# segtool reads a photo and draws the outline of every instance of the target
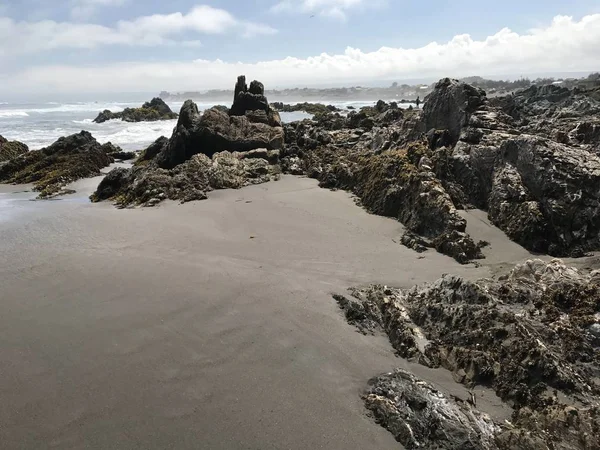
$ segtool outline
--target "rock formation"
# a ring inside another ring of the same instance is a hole
[[[334,296],[349,321],[365,334],[385,332],[398,355],[429,367],[451,371],[456,381],[470,387],[479,385],[491,387],[501,399],[514,409],[512,424],[491,423],[476,411],[476,398],[468,405],[454,403],[432,391],[430,386],[401,371],[375,378],[365,396],[366,405],[385,426],[408,448],[482,448],[505,449],[572,448],[591,449],[600,448],[600,345],[600,273],[581,272],[557,260],[550,262],[533,260],[517,266],[498,280],[485,279],[473,282],[452,276],[447,276],[433,283],[405,290],[376,285],[365,289],[351,289],[351,296]],[[447,427],[454,431],[436,435],[434,430],[441,431]]]
[[[152,206],[165,199],[187,201],[204,199],[211,189],[239,188],[245,185],[265,182],[279,177],[279,151],[284,145],[284,133],[278,113],[269,108],[262,83],[255,81],[247,88],[244,77],[240,77],[236,85],[236,95],[231,109],[227,111],[220,107],[214,107],[201,114],[193,101],[189,100],[182,106],[177,124],[170,139],[160,138],[144,151],[132,169],[110,173],[91,199],[98,201],[110,199],[120,206],[139,205]]]
[[[18,156],[27,153],[29,150],[26,144],[16,141],[9,141],[0,135],[0,163],[5,162]]]
[[[78,179],[100,175],[100,170],[113,162],[113,158],[106,153],[106,149],[95,140],[89,132],[84,131],[67,137],[59,138],[54,144],[40,150],[31,151],[12,159],[0,166],[0,182],[17,184],[34,183],[35,190],[40,191],[39,198],[45,198],[62,194],[64,186]]]
[[[105,110],[98,115],[93,121],[97,123],[102,123],[109,120],[118,119],[128,122],[138,122],[147,121],[170,120],[175,119],[179,116],[171,111],[170,107],[160,98],[154,98],[149,102],[144,103],[142,107],[138,108],[126,108],[121,112],[114,113],[109,110]]]
[[[512,238],[528,249],[558,256],[579,256],[588,251],[600,248],[599,234],[600,228],[600,159],[595,153],[593,115],[600,111],[600,103],[579,92],[553,86],[529,89],[512,97],[488,102],[483,93],[455,80],[443,80],[428,98],[423,113],[423,121],[426,125],[435,124],[450,133],[450,139],[443,142],[444,147],[440,149],[430,140],[435,152],[432,156],[435,173],[458,202],[472,205],[487,210],[491,220]],[[572,129],[570,133],[558,134],[557,129]],[[551,121],[542,117],[552,117]]]

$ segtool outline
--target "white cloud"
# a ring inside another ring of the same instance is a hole
[[[282,0],[271,8],[271,12],[278,13],[288,12],[289,13],[297,12],[307,14],[316,14],[341,20],[346,20],[348,11],[355,9],[378,6],[385,2],[382,0]]]
[[[74,19],[79,20],[84,20],[88,19],[93,16],[97,9],[101,7],[112,7],[121,6],[125,4],[128,0],[72,0],[73,6],[71,10],[71,15]]]
[[[164,63],[131,62],[93,67],[61,66],[32,67],[3,81],[0,86],[8,92],[31,92],[35,90],[57,92],[107,92],[178,90],[195,90],[211,88],[231,88],[237,75],[244,74],[251,78],[263,81],[267,87],[303,85],[335,82],[341,85],[380,79],[402,79],[419,77],[436,78],[444,76],[463,76],[477,74],[512,74],[598,70],[600,58],[600,14],[587,16],[578,21],[570,17],[558,16],[547,27],[536,29],[520,35],[506,28],[483,40],[474,40],[468,35],[459,35],[442,44],[434,42],[419,48],[407,49],[385,47],[373,52],[366,52],[349,47],[344,53],[336,55],[323,54],[305,59],[290,57],[284,59],[247,63],[199,60]]]
[[[92,48],[108,45],[152,46],[180,43],[172,38],[183,33],[216,34],[239,30],[244,36],[249,37],[264,34],[273,34],[278,31],[269,26],[239,20],[225,10],[203,5],[193,8],[188,14],[176,13],[161,15],[144,16],[130,21],[120,21],[112,27],[88,23],[57,22],[49,20],[34,22],[16,22],[10,18],[0,17],[0,54],[32,53],[61,48]],[[115,3],[120,0],[84,0],[105,3],[111,1]]]

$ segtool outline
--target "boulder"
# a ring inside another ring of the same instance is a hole
[[[26,153],[29,151],[28,146],[20,142],[16,141],[9,141],[0,135],[0,163],[10,160]]]
[[[484,91],[463,82],[446,78],[439,81],[435,86],[434,90],[426,97],[423,109],[423,120],[425,129],[428,131],[432,129],[439,130],[448,130],[450,139],[453,143],[458,141],[462,128],[468,124],[471,115],[475,110],[486,102],[486,95]]]
[[[165,137],[161,136],[141,153],[138,162],[147,161],[153,160],[166,146],[169,140]]]

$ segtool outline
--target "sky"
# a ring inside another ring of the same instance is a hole
[[[192,0],[0,0],[0,97],[52,92],[59,94],[178,91],[232,87],[238,74],[263,81],[267,88],[330,85],[346,86],[383,80],[430,79],[476,75],[503,77],[544,73],[600,71],[600,2],[596,0],[518,0],[493,1],[455,0],[451,2],[437,0],[230,0],[197,2]]]

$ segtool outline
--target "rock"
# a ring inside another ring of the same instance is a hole
[[[1,136],[0,137],[0,163],[10,160],[24,154],[28,152],[29,150],[28,146],[20,142],[16,141],[9,141]]]
[[[201,117],[197,113],[197,106],[191,102],[187,102],[183,106],[179,122],[169,142],[157,157],[158,164],[164,168],[172,168],[184,162],[195,154],[201,153],[210,157],[216,153],[224,151],[234,151],[241,152],[253,150],[259,148],[265,148],[270,150],[283,148],[284,134],[282,127],[275,127],[262,123],[251,122],[246,116],[230,116],[216,109],[208,109]]]
[[[463,449],[468,450],[495,449],[494,437],[502,429],[488,417],[470,406],[467,402],[454,402],[430,384],[403,370],[397,368],[394,372],[376,377],[369,381],[369,387],[363,397],[366,406],[372,413],[376,421],[391,432],[397,440],[408,450],[421,449],[439,450],[444,449]]]
[[[437,83],[432,93],[425,98],[425,103],[423,107],[423,117],[424,125],[426,130],[447,130],[449,134],[449,138],[453,143],[458,141],[462,128],[469,123],[470,116],[477,108],[485,103],[486,99],[485,92],[481,90],[462,82],[445,78]]]
[[[146,102],[139,108],[127,108],[120,112],[114,113],[108,110],[105,110],[98,115],[93,121],[97,123],[102,123],[109,120],[118,119],[128,122],[155,121],[162,120],[170,120],[175,119],[179,116],[171,111],[170,107],[160,98],[153,98],[150,102]]]
[[[100,170],[113,162],[113,158],[107,154],[102,147],[92,136],[89,132],[84,131],[67,137],[62,137],[50,146],[36,151],[29,152],[9,161],[0,167],[0,182],[17,184],[34,183],[34,189],[40,191],[39,198],[46,198],[61,193],[63,188],[68,184],[79,179],[100,175]]]
[[[100,184],[97,190],[91,197],[92,201],[112,200],[118,207],[135,206],[154,206],[166,199],[176,200],[186,202],[206,199],[209,191],[216,189],[238,189],[244,186],[266,182],[278,179],[280,170],[278,165],[271,164],[258,153],[249,156],[243,153],[220,152],[213,155],[212,159],[203,154],[195,154],[188,160],[169,170],[158,167],[155,162],[151,161],[145,164],[135,164],[132,169],[112,170]],[[275,153],[269,151],[265,156],[273,161],[275,160]]]
[[[166,146],[169,140],[165,137],[161,136],[141,153],[137,163],[144,161],[149,161],[154,159]]]
[[[235,87],[233,104],[229,112],[230,115],[235,116],[243,116],[248,111],[253,111],[260,110],[266,113],[270,112],[269,104],[264,94],[264,88],[263,84],[256,80],[251,82],[250,89],[246,86],[245,76],[239,76]]]
[[[114,198],[130,181],[132,173],[132,169],[116,168],[109,172],[99,184],[95,192],[91,197],[91,200],[95,202]]]
[[[333,296],[349,322],[364,334],[386,333],[398,355],[432,368],[442,368],[453,373],[457,381],[469,387],[480,385],[491,387],[501,399],[514,410],[512,425],[492,422],[485,424],[491,435],[486,448],[510,449],[517,448],[598,448],[600,440],[597,430],[600,425],[599,394],[600,349],[593,334],[600,309],[600,287],[593,275],[567,266],[560,260],[549,261],[532,260],[516,266],[506,275],[497,280],[483,279],[472,282],[450,275],[433,282],[408,289],[395,289],[380,285],[350,289],[351,297]],[[371,384],[382,389],[367,391],[367,407],[375,413],[375,418],[407,446],[421,444],[421,448],[447,448],[443,436],[430,443],[418,438],[420,430],[435,430],[441,425],[431,426],[426,413],[421,418],[415,414],[437,404],[427,395],[414,402],[412,384],[424,385],[396,372],[375,379]],[[405,441],[411,435],[402,432],[407,422],[413,430],[416,442]],[[473,414],[479,414],[473,400],[469,407]],[[451,424],[454,414],[445,417]],[[444,405],[443,394],[436,397]]]
[[[332,105],[326,105],[319,103],[311,103],[307,102],[299,103],[293,105],[285,104],[281,102],[274,102],[271,106],[278,111],[283,112],[291,112],[302,111],[312,115],[321,114],[327,114],[331,112],[340,112],[340,109]]]

